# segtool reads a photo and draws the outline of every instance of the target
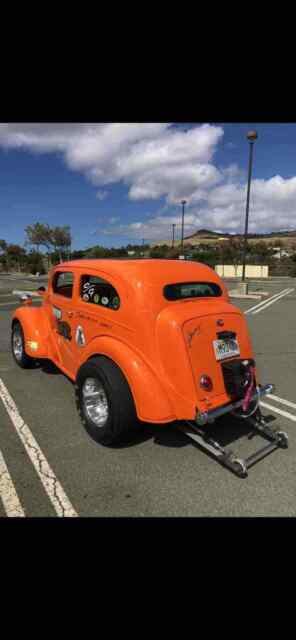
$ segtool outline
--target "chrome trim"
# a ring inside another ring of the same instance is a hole
[[[225,414],[230,412],[237,408],[241,407],[243,403],[244,399],[240,399],[240,400],[209,411],[197,414],[195,421],[200,427],[208,423],[212,423],[218,418]],[[275,390],[275,385],[271,384],[268,384],[260,387],[259,392],[257,390],[252,396],[251,400],[256,400],[259,394],[259,400],[263,396],[270,394]]]

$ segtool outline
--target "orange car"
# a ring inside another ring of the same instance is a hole
[[[178,421],[190,423],[190,429],[203,446],[213,451],[221,462],[244,475],[249,463],[234,458],[208,436],[202,428],[225,413],[234,412],[241,417],[255,416],[253,425],[271,440],[264,454],[277,446],[286,446],[286,436],[271,431],[263,421],[258,405],[261,396],[272,391],[273,385],[260,387],[256,379],[255,362],[245,317],[239,309],[231,304],[225,285],[218,275],[206,265],[186,260],[78,260],[60,264],[51,271],[47,290],[41,287],[38,291],[43,298],[41,306],[21,305],[12,316],[12,353],[18,365],[24,368],[30,366],[33,360],[49,359],[75,383],[78,410],[89,434],[101,444],[109,445],[120,440],[129,429],[139,421],[161,424]]]

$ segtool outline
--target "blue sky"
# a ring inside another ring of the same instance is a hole
[[[248,129],[257,129],[258,139],[255,145],[250,214],[250,231],[264,232],[296,227],[296,124],[229,123],[129,124],[83,124],[0,124],[0,200],[1,222],[0,237],[11,243],[23,244],[25,240],[24,226],[39,221],[54,225],[71,225],[74,249],[97,245],[118,246],[133,242],[166,240],[171,237],[171,224],[180,222],[180,201],[183,197],[189,201],[186,210],[186,233],[190,234],[200,227],[229,232],[242,231],[244,221],[248,156],[248,144],[245,137]]]

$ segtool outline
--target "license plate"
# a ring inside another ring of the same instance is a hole
[[[222,360],[222,359],[238,355],[240,355],[240,352],[238,342],[236,339],[223,339],[213,341],[213,343],[215,354],[217,360]]]

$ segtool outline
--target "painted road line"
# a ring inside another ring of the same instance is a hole
[[[46,459],[42,451],[29,428],[21,416],[14,401],[0,377],[0,396],[13,425],[25,448],[51,502],[56,512],[59,517],[79,517],[58,480]]]
[[[20,502],[18,497],[11,477],[1,451],[0,452],[0,497],[2,501],[5,512],[8,517],[25,517],[25,513]]]
[[[278,301],[282,298],[288,295],[294,291],[293,287],[292,289],[288,290],[288,292],[284,293],[279,296],[274,300],[267,302],[263,307],[259,307],[261,308],[254,311],[253,310],[253,315],[264,310],[274,303]]]
[[[266,304],[267,302],[267,300],[264,300],[250,308],[245,311],[245,314],[247,314],[260,307]],[[286,290],[282,290],[282,291],[275,294],[269,298],[268,299],[268,301],[270,301],[285,293],[289,291],[289,289],[284,289]]]
[[[271,410],[272,411],[295,422],[296,422],[296,417],[288,412],[277,408],[264,402],[260,402],[260,406],[264,407]]]
[[[10,302],[6,302],[0,303],[0,306],[5,306],[18,305],[20,304],[19,301],[14,301]]]
[[[288,401],[277,396],[273,394],[268,394],[268,398],[272,399],[276,401],[281,404],[283,404],[289,407],[296,409],[296,404],[290,401]]]

